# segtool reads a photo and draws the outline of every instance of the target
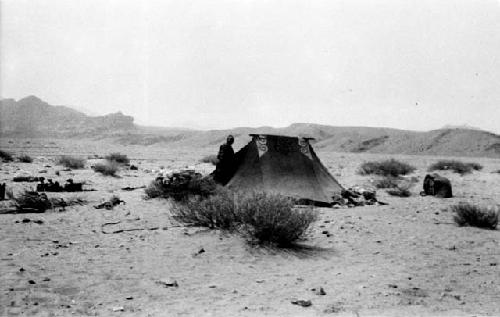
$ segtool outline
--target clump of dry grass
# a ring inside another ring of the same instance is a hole
[[[428,171],[443,170],[451,170],[462,175],[465,174],[470,173],[475,170],[477,171],[482,170],[483,166],[477,163],[472,162],[470,163],[466,163],[456,160],[441,160],[429,166]]]
[[[206,198],[196,197],[192,197],[181,203],[174,203],[171,211],[173,218],[181,222],[187,223],[192,225],[213,228],[217,228],[229,230],[235,228],[240,222],[239,218],[235,211],[234,198],[233,193],[220,188],[216,194]]]
[[[389,195],[393,196],[404,197],[410,197],[411,195],[409,188],[399,187],[395,187],[397,188],[390,189],[386,191]]]
[[[105,163],[99,163],[95,164],[93,168],[95,172],[99,173],[106,176],[117,176],[116,174],[119,169],[119,167],[118,163],[109,161]]]
[[[14,203],[15,208],[20,212],[28,212],[43,213],[48,209],[52,208],[52,204],[47,195],[43,193],[41,194],[37,192],[31,191],[26,191],[22,193],[17,197],[13,197]]]
[[[498,210],[494,210],[484,207],[475,205],[468,203],[460,203],[460,204],[451,206],[451,211],[455,213],[453,220],[460,226],[471,226],[493,230],[497,227],[499,218],[499,214]]]
[[[127,156],[127,155],[119,153],[120,152],[113,152],[115,153],[110,153],[110,154],[105,156],[105,159],[109,161],[110,162],[115,162],[121,164],[129,164],[130,160]]]
[[[62,165],[67,168],[74,169],[82,169],[85,167],[86,161],[84,158],[82,158],[71,156],[64,155],[59,157],[57,163],[58,165]]]
[[[374,174],[378,175],[395,177],[412,173],[416,168],[406,163],[398,161],[394,159],[388,159],[390,160],[366,162],[361,165],[358,171],[359,174],[364,175]]]
[[[19,162],[26,163],[32,163],[33,161],[33,160],[30,156],[26,154],[23,154],[18,157]]]
[[[13,157],[11,153],[3,150],[0,150],[0,160],[4,162],[11,162],[13,161]]]
[[[311,207],[307,208],[295,208],[292,199],[278,194],[274,194],[254,192],[250,194],[245,195],[239,199],[236,208],[236,213],[241,220],[243,229],[253,239],[260,243],[272,243],[282,247],[287,247],[293,245],[298,239],[302,238],[308,228],[317,218]]]
[[[394,177],[389,176],[391,177],[386,177],[374,180],[373,185],[377,188],[397,188],[401,179]]]

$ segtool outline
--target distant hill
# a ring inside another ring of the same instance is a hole
[[[98,135],[110,133],[115,133],[119,131],[130,131],[135,129],[132,116],[126,116],[119,112],[103,116],[90,116],[65,106],[53,106],[34,96],[30,96],[16,101],[13,99],[4,99],[0,101],[0,132],[2,136],[19,136],[24,137],[41,136],[66,137],[86,135]]]
[[[241,147],[250,140],[249,134],[261,133],[313,137],[315,150],[323,151],[369,153],[405,154],[500,157],[500,135],[476,129],[455,127],[423,132],[384,128],[362,127],[338,127],[307,123],[296,123],[284,128],[262,127],[255,128],[241,127],[224,130],[214,130],[204,131],[180,128],[146,127],[135,125],[132,117],[117,113],[104,116],[89,116],[65,106],[52,106],[31,95],[16,102],[12,99],[3,99],[0,104],[0,131],[2,136],[21,137],[45,136],[50,137],[71,137],[108,139],[110,141],[126,145],[143,145],[191,148],[208,148],[216,150],[225,140],[228,134],[232,134],[236,137],[235,149]]]

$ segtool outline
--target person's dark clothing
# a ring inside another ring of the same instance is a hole
[[[235,156],[234,151],[231,145],[227,144],[224,144],[220,146],[219,152],[217,156],[218,162],[216,165],[216,168],[214,176],[214,180],[219,183],[223,185],[227,184],[232,177],[234,173],[235,169]]]

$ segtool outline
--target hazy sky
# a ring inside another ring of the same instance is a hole
[[[52,104],[73,106],[97,114],[121,111],[136,118],[136,122],[149,125],[218,128],[241,126],[284,126],[294,122],[308,122],[347,126],[381,126],[421,130],[438,128],[446,124],[467,124],[500,133],[500,0],[452,1],[376,1],[248,0],[208,1],[50,0],[1,0],[0,45],[0,95],[17,99],[33,94]]]

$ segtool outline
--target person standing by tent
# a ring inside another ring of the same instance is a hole
[[[216,165],[216,169],[214,175],[214,180],[222,185],[226,185],[232,177],[236,166],[235,161],[235,154],[232,145],[234,142],[234,138],[231,134],[227,138],[226,143],[221,145],[217,157],[218,161]]]

